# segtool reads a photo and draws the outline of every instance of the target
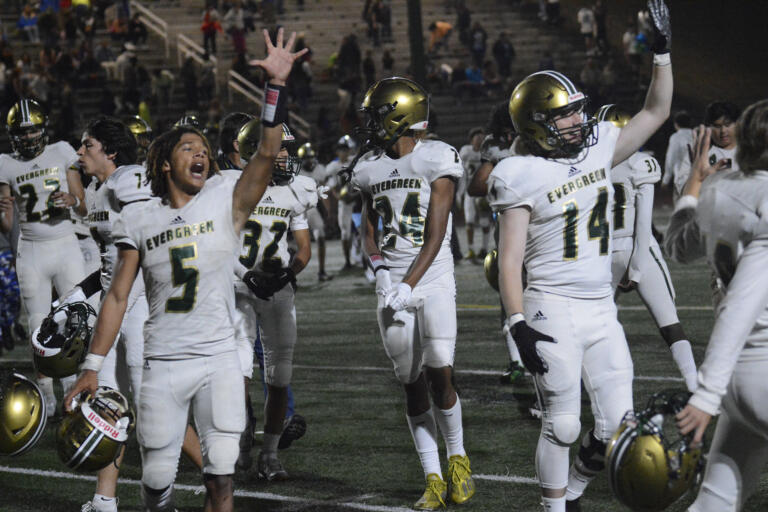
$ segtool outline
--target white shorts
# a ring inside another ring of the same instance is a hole
[[[28,332],[33,332],[50,312],[52,299],[51,290],[53,285],[60,296],[66,293],[86,277],[84,267],[82,254],[76,236],[72,234],[52,240],[41,240],[31,241],[19,238],[16,259],[16,267],[23,306],[28,318]]]
[[[234,473],[234,466],[239,453],[239,438],[245,427],[245,398],[243,382],[237,352],[232,351],[212,356],[178,360],[147,360],[144,369],[139,404],[137,435],[141,450],[143,466],[142,483],[153,489],[164,489],[174,482],[186,429],[190,405],[202,448],[204,474],[229,475]]]
[[[431,267],[412,291],[411,307],[399,312],[384,307],[384,298],[379,296],[377,311],[377,317],[385,350],[393,365],[396,377],[404,384],[413,383],[419,376],[423,367],[440,368],[453,365],[457,330],[456,320],[455,283],[453,271],[446,271],[441,268]],[[407,268],[392,268],[391,273],[392,284],[401,282]]]
[[[338,201],[338,223],[341,233],[341,240],[350,240],[352,235],[352,215],[354,207],[354,203],[346,203],[343,201]]]
[[[754,492],[768,460],[768,410],[765,406],[765,398],[768,388],[765,378],[768,360],[738,362],[721,405],[721,412],[709,452],[705,475],[696,501],[688,510],[692,512],[737,512]]]
[[[559,415],[573,415],[580,417],[582,380],[590,396],[595,424],[595,436],[604,441],[609,440],[619,425],[625,413],[633,408],[632,391],[633,367],[624,332],[617,318],[617,309],[612,297],[597,299],[577,299],[529,289],[524,292],[524,313],[529,327],[555,338],[555,343],[539,342],[535,346],[548,367],[548,372],[534,378],[545,419]]]
[[[639,268],[641,275],[637,288],[638,293],[653,317],[659,328],[679,323],[674,301],[675,294],[671,277],[661,251],[656,240],[652,238],[648,254],[644,255],[639,262]],[[631,236],[614,240],[614,250],[612,254],[612,284],[614,291],[627,271],[632,251]]]
[[[316,240],[325,238],[325,222],[321,213],[318,208],[312,208],[306,212],[308,224],[311,231]]]

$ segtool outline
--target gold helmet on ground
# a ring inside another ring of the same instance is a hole
[[[30,99],[22,99],[13,105],[7,115],[6,123],[13,151],[25,160],[29,160],[39,155],[44,149],[48,142],[47,127],[47,117],[43,108],[37,101]]]
[[[598,122],[606,121],[610,122],[619,128],[623,128],[629,121],[632,117],[632,115],[617,105],[613,104],[608,104],[601,107],[597,112],[596,117]]]
[[[92,327],[95,322],[96,314],[94,308],[85,302],[74,302],[60,305],[46,317],[41,324],[33,333],[31,340],[35,365],[39,372],[49,377],[60,378],[76,374],[88,351],[92,333]]]
[[[143,163],[146,159],[147,151],[152,139],[152,130],[149,124],[142,118],[137,115],[127,117],[124,122],[135,138],[138,145],[138,161]]]
[[[515,131],[522,137],[530,151],[536,155],[550,158],[573,157],[586,147],[593,145],[597,142],[594,132],[595,119],[587,119],[583,112],[588,98],[566,77],[555,71],[541,71],[528,76],[516,86],[509,100],[509,111]],[[569,116],[577,112],[581,114],[582,122],[564,130],[558,129],[555,123],[556,119]]]
[[[40,390],[36,384],[22,375],[13,371],[1,371],[0,376],[0,455],[19,455],[33,447],[40,438],[45,428],[47,417],[45,403]]]
[[[73,410],[64,417],[56,435],[57,450],[60,458],[68,467],[82,471],[96,471],[105,467],[117,459],[123,446],[126,442],[135,425],[135,415],[127,400],[119,391],[105,387],[99,387],[94,395],[88,395],[84,400],[76,402]]]
[[[646,409],[639,413],[628,412],[607,447],[606,458],[611,488],[621,503],[636,511],[662,511],[683,495],[695,484],[702,469],[702,455],[700,447],[692,450],[689,446],[691,435],[682,437],[678,434],[673,417],[685,407],[689,394],[682,391],[665,391],[654,394],[649,401]],[[672,423],[665,429],[665,419]]]
[[[487,253],[484,259],[484,270],[486,279],[490,285],[494,290],[499,291],[499,278],[498,255],[497,249],[493,249]]]
[[[387,149],[399,138],[409,130],[427,130],[429,111],[429,97],[425,90],[415,82],[405,78],[393,77],[380,80],[370,87],[366,93],[360,109],[367,117],[367,124],[364,130],[372,143],[380,148]]]
[[[248,162],[255,153],[259,145],[261,132],[261,120],[258,118],[254,118],[242,125],[237,134],[237,141],[238,143],[240,156],[243,161]]]

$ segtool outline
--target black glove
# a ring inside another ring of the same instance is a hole
[[[537,331],[528,326],[524,320],[520,320],[509,328],[511,334],[520,354],[523,364],[527,370],[533,374],[543,374],[548,371],[548,367],[545,361],[543,361],[536,348],[536,341],[555,342],[553,338]]]
[[[243,276],[243,280],[254,295],[261,299],[266,300],[270,298],[287,284],[295,279],[295,273],[289,268],[279,270],[277,273],[269,273],[258,270],[250,270]]]
[[[654,34],[652,43],[650,49],[656,54],[670,53],[671,44],[671,26],[669,9],[663,0],[648,0],[647,4],[652,20]]]

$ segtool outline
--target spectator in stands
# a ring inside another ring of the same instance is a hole
[[[95,58],[100,65],[103,62],[110,62],[115,60],[115,57],[107,40],[101,40],[94,54]]]
[[[689,112],[682,110],[675,113],[673,117],[673,126],[675,131],[670,137],[667,148],[665,160],[664,171],[662,178],[662,185],[669,187],[674,183],[674,178],[675,172],[678,167],[683,161],[689,145],[692,145],[694,124]]]
[[[211,1],[207,7],[202,16],[201,30],[203,34],[203,46],[204,50],[212,54],[216,54],[216,38],[218,32],[223,31],[219,19],[219,14]]]
[[[381,0],[370,0],[366,1],[367,7],[365,15],[365,20],[368,26],[368,37],[372,44],[377,47],[380,46],[380,34],[379,13]]]
[[[380,26],[381,37],[384,42],[392,42],[391,13],[391,0],[381,0],[377,15],[377,19]]]
[[[195,63],[193,58],[189,55],[184,62],[180,71],[181,81],[183,85],[185,93],[185,110],[196,110],[198,105],[198,93],[197,72]]]
[[[487,33],[480,23],[476,21],[473,25],[470,36],[471,45],[470,49],[475,67],[480,68],[485,60],[485,55],[487,47]]]
[[[110,23],[108,31],[112,39],[116,41],[124,41],[127,35],[128,30],[127,23],[125,19],[120,17],[117,17]]]
[[[211,61],[210,56],[206,51],[203,56],[203,63],[201,67],[198,86],[199,92],[199,97],[202,102],[209,103],[214,96],[216,82],[215,69],[215,64]]]
[[[148,36],[148,32],[145,26],[140,20],[140,14],[135,12],[128,25],[127,39],[135,45],[146,45]]]
[[[493,46],[492,50],[497,66],[499,75],[505,79],[511,75],[511,66],[516,55],[514,47],[512,43],[508,38],[506,32],[502,31]]]
[[[362,58],[360,48],[355,34],[350,34],[343,39],[338,53],[337,64],[338,71],[337,76],[340,83],[351,76],[355,76],[359,77]]]
[[[385,77],[394,76],[394,60],[389,49],[383,51],[382,58],[382,67],[383,73]]]
[[[630,18],[627,22],[626,29],[622,37],[622,42],[626,61],[632,71],[633,75],[637,75],[641,63],[642,51],[638,39],[638,33],[635,21]]]
[[[131,43],[125,43],[123,46],[123,50],[117,58],[115,62],[116,72],[116,77],[119,82],[123,82],[126,70],[130,64],[130,59],[135,57],[135,52],[134,54],[135,46]]]
[[[310,61],[311,49],[305,55],[294,61],[290,76],[289,75],[288,85],[291,96],[302,111],[307,109],[309,105],[309,99],[312,94],[312,89],[311,85],[312,79],[311,59]],[[307,47],[303,34],[299,34],[294,48],[297,52]]]
[[[134,56],[129,59],[129,65],[125,70],[123,78],[123,96],[122,98],[124,110],[128,112],[135,112],[141,99],[141,94],[140,89],[141,85],[138,61],[137,57]]]
[[[594,46],[595,20],[594,12],[592,8],[588,6],[582,6],[577,13],[577,18],[580,28],[580,33],[584,39],[585,49],[588,55],[593,55],[595,47]]]
[[[428,53],[432,55],[436,54],[439,48],[443,47],[447,52],[450,38],[453,28],[452,24],[442,21],[435,21],[430,24],[428,28],[430,32],[430,39],[428,49]]]
[[[375,65],[372,52],[371,50],[366,50],[366,55],[364,60],[362,64],[363,72],[365,76],[365,88],[369,87],[375,82],[376,78],[376,74]]]
[[[240,4],[236,2],[231,9],[226,14],[224,18],[224,25],[232,41],[234,50],[236,54],[246,54],[245,26],[244,23],[244,14]]]
[[[26,5],[21,13],[16,26],[22,31],[28,41],[36,43],[40,42],[38,23],[38,19],[36,14],[31,5]]]
[[[547,22],[551,24],[555,25],[559,24],[561,20],[560,13],[560,4],[559,0],[547,0],[546,10]]]
[[[465,47],[469,49],[470,45],[471,12],[463,1],[456,6],[457,15],[456,26],[459,36],[460,43]]]
[[[44,46],[48,47],[53,46],[58,42],[59,38],[58,21],[56,12],[50,6],[42,12],[38,19],[38,28],[40,37]]]
[[[493,61],[488,60],[483,64],[482,78],[487,92],[489,96],[496,95],[502,92],[503,88],[503,81],[497,71]]]
[[[50,9],[55,13],[59,13],[59,7],[60,3],[59,0],[41,0],[39,3],[39,10],[41,13],[46,11]]]
[[[164,110],[170,106],[171,94],[175,79],[173,74],[170,70],[155,68],[153,72],[151,80],[151,93],[156,105],[158,106],[160,111]]]
[[[596,46],[599,52],[605,54],[607,51],[607,36],[606,15],[606,11],[603,0],[596,0],[593,10],[595,21],[595,40]]]

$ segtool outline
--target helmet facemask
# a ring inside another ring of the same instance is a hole
[[[88,351],[96,315],[96,311],[86,302],[76,302],[59,306],[49,316],[45,318],[40,326],[32,335],[33,357],[38,370],[43,374],[50,377],[59,378],[76,374]]]
[[[546,134],[545,143],[550,149],[546,149],[534,140],[529,146],[535,153],[548,158],[574,158],[584,149],[597,144],[597,137],[594,131],[596,120],[592,118],[588,118],[584,111],[588,99],[580,93],[582,97],[565,106],[544,112],[534,112],[531,119],[543,128]],[[582,122],[565,129],[559,129],[555,121],[572,115],[577,112],[581,115]],[[524,134],[524,138],[531,140]]]
[[[45,126],[36,125],[26,127],[9,129],[9,134],[12,150],[25,160],[30,160],[41,154],[48,142],[48,134]]]
[[[295,139],[287,125],[282,124],[282,138],[280,151],[274,162],[272,174],[272,183],[275,185],[284,185],[293,181],[293,179],[299,171],[301,167],[301,161],[297,155]]]

